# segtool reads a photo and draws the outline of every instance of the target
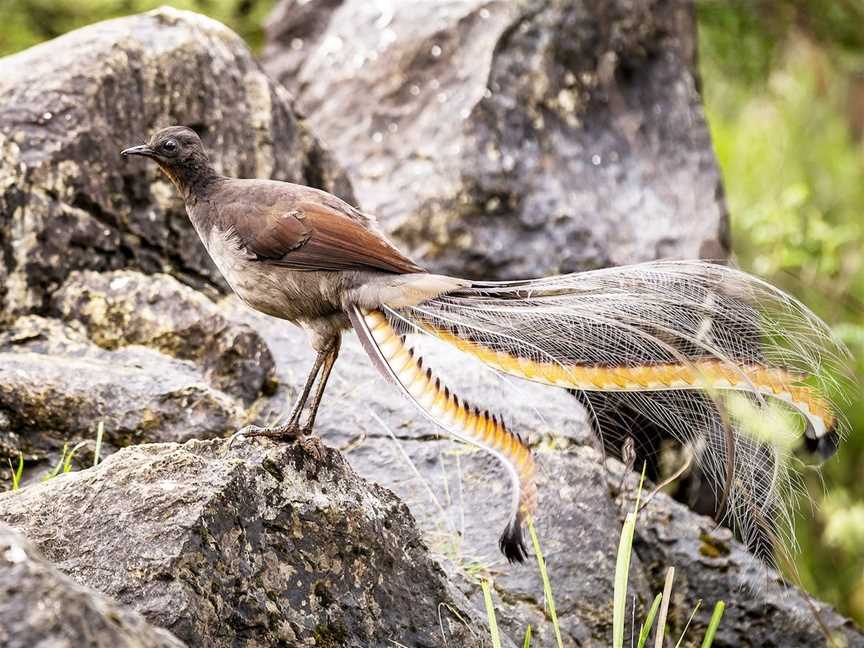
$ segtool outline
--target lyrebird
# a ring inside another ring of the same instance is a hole
[[[353,327],[375,366],[428,416],[454,436],[492,452],[509,468],[514,484],[511,516],[499,544],[509,560],[524,560],[522,524],[538,507],[531,447],[497,415],[467,402],[445,385],[406,341],[409,334],[429,335],[446,342],[505,374],[570,390],[621,394],[629,407],[694,449],[698,462],[724,495],[725,512],[744,539],[775,538],[786,511],[786,446],[747,430],[748,420],[779,404],[799,414],[807,446],[827,457],[837,448],[840,425],[826,394],[832,380],[831,366],[842,361],[843,349],[834,342],[825,324],[793,298],[752,276],[724,266],[696,261],[657,262],[525,281],[479,282],[428,273],[400,252],[378,231],[374,219],[327,192],[286,182],[233,179],[216,174],[195,131],[177,126],[157,131],[148,144],[126,149],[122,154],[151,157],[176,185],[203,244],[234,292],[250,307],[309,329],[317,358],[286,424],[277,427],[244,429],[244,434],[291,438],[310,432],[331,370],[338,356],[342,332]],[[301,417],[311,395],[307,418]]]

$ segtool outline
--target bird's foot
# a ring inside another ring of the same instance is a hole
[[[319,438],[313,435],[303,435],[298,441],[299,446],[318,463],[322,462],[324,458],[324,447]]]
[[[244,427],[231,436],[227,447],[231,448],[236,440],[242,438],[261,437],[265,437],[279,441],[295,441],[309,432],[296,423],[290,423],[285,425],[268,427],[261,427],[254,425],[248,425]]]

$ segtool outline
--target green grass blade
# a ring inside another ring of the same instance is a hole
[[[101,450],[104,432],[104,421],[99,421],[97,426],[97,430],[96,443],[94,453],[94,461],[93,466],[97,466],[100,460]]]
[[[716,603],[705,636],[701,645],[701,648],[710,648],[714,640],[718,628],[725,610],[725,602],[721,600]]]
[[[86,442],[82,441],[75,445],[69,452],[65,457],[63,464],[63,473],[68,473],[72,471],[72,465],[71,463],[75,455],[82,447],[86,446]]]
[[[545,562],[534,525],[530,517],[527,524],[533,547],[538,563],[544,590],[544,594],[550,617],[552,622],[558,648],[563,648],[563,644],[550,582],[547,571]]]
[[[657,613],[662,600],[662,593],[659,593],[655,598],[647,615],[645,622],[640,630],[637,646],[637,648],[644,648],[646,644],[652,628]]]
[[[693,618],[700,608],[702,603],[702,599],[699,599],[696,604],[686,624],[678,641],[675,646],[675,648],[680,648],[682,642],[691,623]]]
[[[12,490],[15,491],[19,489],[23,472],[23,468],[24,462],[23,457],[23,453],[19,452],[18,455],[18,463],[17,470],[12,464],[11,459],[7,459],[7,460],[12,471]]]
[[[493,648],[501,648],[501,641],[496,619],[489,581],[483,578],[481,585],[484,597],[484,601],[487,612],[489,627]]]
[[[620,538],[616,562],[613,604],[613,648],[623,648],[626,607],[627,584],[628,580],[633,538],[635,530],[636,518],[635,513],[628,513],[623,526]]]
[[[627,595],[627,589],[632,551],[632,546],[642,489],[644,480],[646,468],[644,464],[633,512],[627,514],[621,533],[616,561],[613,602],[613,648],[623,648]]]
[[[52,479],[58,475],[64,466],[66,456],[68,449],[68,443],[64,443],[60,459],[58,461],[57,465],[47,474],[43,477],[42,481],[48,481]]]
[[[523,643],[523,648],[530,648],[532,635],[532,629],[530,624],[526,627],[526,632]]]
[[[643,465],[643,469],[641,473],[639,485],[637,492],[637,496],[633,512],[634,516],[638,514],[640,506],[641,495],[643,488],[647,466],[647,461]]]
[[[655,648],[663,648],[663,640],[664,636],[669,604],[671,597],[671,592],[674,579],[675,568],[670,566],[667,570],[666,575],[661,606],[657,626],[657,630],[655,636]]]

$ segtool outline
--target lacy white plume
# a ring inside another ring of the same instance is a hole
[[[828,395],[840,393],[837,376],[843,376],[849,353],[832,336],[828,326],[797,300],[759,279],[732,268],[699,261],[662,261],[532,280],[511,282],[481,282],[414,306],[385,309],[391,322],[399,322],[403,332],[422,332],[443,339],[501,372],[581,392],[589,406],[601,402],[592,395],[615,395],[605,402],[629,411],[636,419],[652,422],[692,450],[725,506],[726,519],[750,545],[765,555],[771,545],[792,546],[790,505],[793,481],[788,470],[793,447],[803,438],[809,447],[827,456],[836,448],[842,427]],[[605,434],[603,412],[594,411],[600,434]],[[639,442],[638,424],[629,432]]]

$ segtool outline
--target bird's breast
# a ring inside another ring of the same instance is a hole
[[[212,260],[235,294],[249,306],[266,314],[295,322],[312,319],[332,310],[328,300],[323,299],[316,281],[310,274],[256,260],[251,256],[233,232],[214,228],[205,236],[201,237]]]

